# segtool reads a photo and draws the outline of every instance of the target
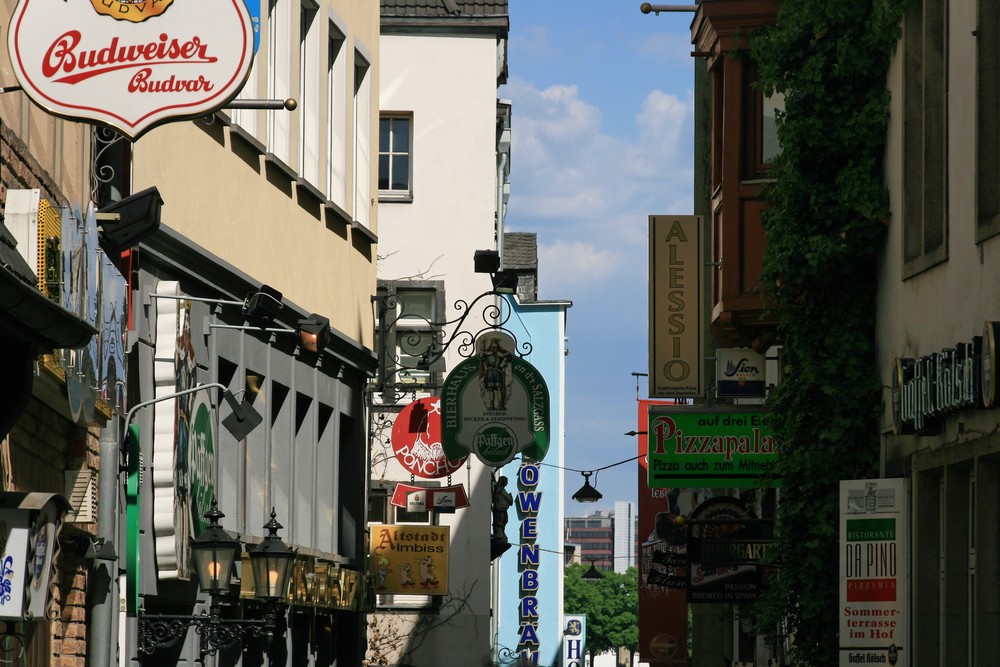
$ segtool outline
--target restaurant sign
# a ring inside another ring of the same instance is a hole
[[[155,125],[171,120],[204,116],[222,107],[238,94],[249,74],[254,54],[254,26],[244,0],[216,0],[212,2],[181,0],[20,0],[9,23],[8,50],[17,82],[36,104],[55,115],[108,125],[134,140]]]
[[[494,467],[503,466],[521,452],[532,460],[541,461],[547,452],[549,440],[549,392],[542,374],[530,363],[514,354],[514,340],[509,336],[496,331],[480,336],[476,343],[477,354],[459,363],[448,375],[442,387],[443,449],[448,460],[457,460],[471,451],[484,464]]]
[[[771,428],[771,415],[765,411],[737,406],[733,409],[701,409],[686,407],[650,408],[648,430],[649,488],[733,488],[777,485],[779,481],[774,474],[778,453],[778,441]]]

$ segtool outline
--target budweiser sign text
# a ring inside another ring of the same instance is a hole
[[[239,92],[251,68],[253,53],[253,27],[243,0],[174,0],[138,19],[114,20],[119,17],[96,11],[93,4],[84,0],[20,0],[11,22],[8,45],[18,82],[38,105],[58,115],[106,124],[133,138],[156,125],[172,119],[202,116],[221,108]]]

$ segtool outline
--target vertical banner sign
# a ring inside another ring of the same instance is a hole
[[[562,667],[584,667],[585,661],[586,615],[565,615],[562,651],[563,660]]]
[[[703,273],[702,218],[698,216],[655,216],[649,216],[649,395],[654,398],[676,398],[699,397],[703,394],[704,358],[702,335],[702,277]]]
[[[650,488],[648,484],[646,426],[650,405],[666,405],[666,402],[639,400],[638,405],[638,535],[641,542],[641,555],[638,588],[639,610],[639,658],[657,667],[688,667],[687,645],[688,623],[686,557],[686,532],[683,519],[704,497],[693,490]]]
[[[517,512],[521,520],[520,539],[518,554],[518,567],[520,582],[520,602],[518,608],[518,622],[519,626],[517,652],[519,664],[539,665],[540,641],[538,630],[540,614],[538,593],[541,588],[539,576],[540,556],[540,546],[537,542],[538,534],[538,514],[541,506],[542,492],[537,489],[540,477],[539,464],[526,462],[521,465],[518,471],[518,493],[516,499]]]
[[[841,480],[840,485],[840,630],[839,635],[840,653],[839,666],[844,667],[859,664],[885,664],[907,667],[910,663],[908,636],[908,518],[906,479],[874,479],[870,480]]]

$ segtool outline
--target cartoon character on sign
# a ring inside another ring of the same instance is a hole
[[[413,588],[416,584],[412,577],[412,565],[405,563],[399,566],[401,585],[404,588]]]
[[[392,446],[396,458],[406,470],[417,476],[425,478],[438,478],[450,475],[461,468],[467,457],[451,460],[446,456],[442,444],[441,399],[437,397],[420,398],[404,407],[393,423],[392,436]]]
[[[390,571],[390,563],[388,559],[382,556],[377,562],[377,569],[379,581],[378,586],[378,590],[386,590],[386,580]]]
[[[435,568],[432,557],[425,556],[417,559],[420,585],[424,588],[436,586],[439,582],[434,572]]]

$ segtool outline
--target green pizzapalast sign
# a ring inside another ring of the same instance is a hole
[[[778,453],[778,444],[771,430],[771,415],[766,411],[737,410],[676,410],[669,412],[650,412],[648,424],[648,483],[650,488],[689,488],[693,487],[734,488],[779,485],[779,480],[772,475]]]

